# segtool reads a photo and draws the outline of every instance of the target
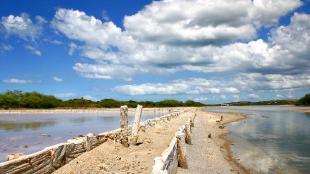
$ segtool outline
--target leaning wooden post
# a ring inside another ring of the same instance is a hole
[[[120,109],[120,121],[121,133],[121,137],[120,141],[123,146],[128,147],[129,147],[128,140],[128,108],[125,104],[125,106],[121,106]]]
[[[142,113],[142,109],[143,107],[142,105],[138,105],[136,109],[134,121],[132,129],[132,132],[130,140],[130,144],[132,145],[136,145],[137,143],[138,138],[138,134],[140,126],[140,121]]]

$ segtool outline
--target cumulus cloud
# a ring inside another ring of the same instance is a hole
[[[6,34],[10,35],[14,35],[18,36],[23,39],[27,40],[29,39],[33,41],[37,39],[41,34],[43,25],[46,21],[43,17],[39,16],[36,16],[36,22],[33,22],[27,13],[23,13],[19,16],[10,15],[1,18],[1,22],[0,23],[3,27]]]
[[[253,39],[256,35],[256,28],[277,23],[280,17],[300,6],[301,2],[297,0],[287,0],[283,1],[269,0],[219,0],[215,1],[209,0],[166,0],[164,1],[155,1],[150,5],[146,6],[143,10],[134,15],[125,17],[124,24],[127,31],[136,38],[143,41],[159,42],[164,44],[201,46],[227,43],[234,41]]]
[[[98,65],[94,64],[78,63],[74,65],[73,69],[78,72],[82,75],[88,78],[99,79],[110,79],[118,77],[116,78],[122,79],[126,81],[130,81],[131,79],[131,75],[133,74],[134,70],[133,68],[121,65],[114,65],[112,66],[108,64],[102,64]]]
[[[42,56],[42,55],[41,51],[34,47],[30,45],[26,45],[25,48],[30,51],[34,54],[38,56]]]
[[[233,83],[237,86],[239,86],[243,88],[243,89],[256,90],[285,90],[299,88],[306,88],[310,86],[310,76],[306,74],[304,75],[300,75],[296,76],[292,75],[268,74],[262,75],[264,74],[256,73],[251,73],[247,74],[240,74],[240,76],[234,79]]]
[[[277,24],[279,18],[294,10],[302,4],[299,0],[288,0],[284,2],[259,0],[233,1],[211,1],[166,0],[162,1],[155,1],[134,15],[124,17],[124,30],[118,27],[111,21],[105,22],[78,10],[66,9],[58,9],[52,22],[53,27],[70,39],[79,42],[79,46],[71,44],[69,54],[79,49],[80,56],[91,59],[91,63],[76,63],[72,68],[87,78],[111,79],[118,78],[126,80],[130,79],[137,73],[171,73],[185,70],[199,72],[244,72],[268,74],[273,71],[279,74],[304,73],[306,67],[298,71],[297,65],[309,63],[308,55],[307,44],[298,49],[288,49],[289,45],[277,38],[290,40],[290,35],[294,33],[304,36],[293,38],[298,46],[305,42],[310,34],[309,27],[302,24],[308,19],[309,15],[295,13],[291,20],[291,24],[287,26],[282,26],[273,30],[268,41],[256,39],[256,31],[262,26],[266,27]],[[296,63],[287,64],[296,58]],[[281,35],[285,31],[286,33]]]
[[[62,78],[55,76],[53,78],[54,81],[59,82],[63,82],[64,80]]]
[[[34,83],[30,80],[26,80],[14,78],[9,79],[3,80],[4,83],[15,84],[29,84]]]
[[[114,91],[125,94],[130,95],[144,95],[163,94],[167,95],[184,94],[208,94],[231,93],[239,93],[238,89],[234,87],[222,87],[220,86],[218,81],[208,80],[200,78],[192,78],[190,79],[183,79],[175,80],[171,82],[167,83],[148,83],[137,85],[128,85],[118,86],[114,88]]]

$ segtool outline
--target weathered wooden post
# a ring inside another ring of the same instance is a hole
[[[138,134],[140,126],[140,121],[142,113],[142,109],[143,107],[142,105],[138,105],[136,109],[134,121],[132,129],[132,133],[130,139],[130,144],[132,145],[136,145],[137,143],[138,138]]]
[[[185,141],[187,144],[191,144],[191,126],[190,128],[191,124],[190,126],[190,120],[188,120],[185,125]]]
[[[128,147],[129,147],[128,140],[128,108],[125,104],[125,106],[121,106],[120,109],[120,121],[121,133],[121,137],[120,141],[123,146]]]
[[[86,135],[86,150],[89,151],[93,149],[93,145],[97,143],[96,139],[96,135],[94,133],[90,133]]]
[[[180,132],[178,132],[176,133],[177,143],[177,152],[178,162],[178,166],[182,168],[188,168],[188,165],[186,155],[185,138],[185,137],[184,133]]]

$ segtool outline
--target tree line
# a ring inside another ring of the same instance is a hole
[[[288,105],[305,106],[310,106],[310,93],[308,94],[307,94],[301,98],[297,100],[275,100],[259,101],[255,102],[245,101],[236,102],[226,103],[225,104],[232,106],[241,106],[258,105]]]
[[[105,99],[98,101],[94,101],[83,98],[78,98],[67,100],[63,100],[51,95],[46,95],[41,93],[35,92],[24,92],[15,90],[13,91],[9,91],[0,93],[0,108],[3,109],[30,108],[37,109],[60,108],[115,108],[119,107],[123,105],[127,105],[129,107],[136,107],[139,103],[145,107],[180,107],[185,106],[189,107],[206,106],[202,103],[190,100],[184,102],[175,100],[165,100],[157,102],[149,101],[136,101],[132,100],[126,101],[122,101],[111,99]]]

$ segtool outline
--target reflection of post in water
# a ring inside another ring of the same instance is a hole
[[[129,147],[128,140],[128,108],[125,104],[125,106],[121,106],[120,109],[120,123],[121,133],[121,137],[120,141],[123,146],[128,147]]]

